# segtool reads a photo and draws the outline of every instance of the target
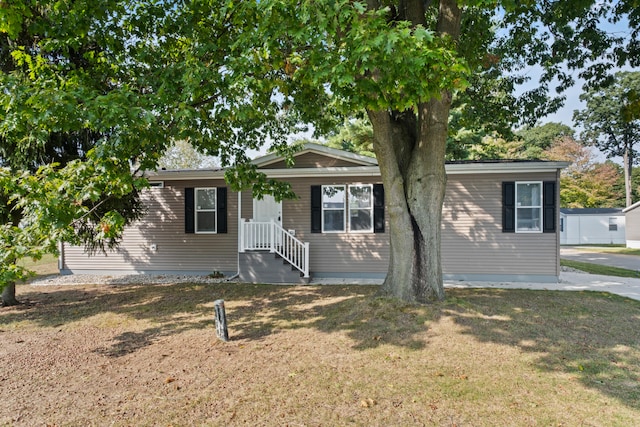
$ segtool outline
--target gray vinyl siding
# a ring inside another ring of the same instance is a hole
[[[338,178],[297,178],[291,182],[293,190],[298,196],[298,200],[284,200],[282,206],[283,214],[282,218],[283,228],[295,230],[296,237],[310,244],[310,270],[312,274],[362,272],[383,274],[387,272],[389,254],[388,233],[364,233],[360,234],[344,233],[311,233],[310,190],[312,185],[332,185],[365,184],[381,183],[381,179],[377,177],[356,177]],[[243,218],[250,219],[252,215],[252,201],[250,192],[243,193],[242,206]]]
[[[557,276],[559,272],[559,256],[557,248],[559,232],[553,233],[502,233],[502,181],[546,181],[559,179],[554,173],[525,174],[449,175],[443,210],[442,245],[443,272],[453,277],[460,276]],[[367,183],[380,183],[380,177],[350,177],[346,178],[298,178],[291,184],[299,199],[283,201],[283,228],[295,230],[296,236],[310,245],[311,274],[349,273],[385,274],[387,270],[389,259],[388,214],[385,213],[386,232],[377,234],[310,233],[310,189],[312,185],[333,185]],[[248,192],[243,195],[243,218],[250,219],[252,215],[252,196]],[[557,196],[556,205],[560,202]]]
[[[628,241],[640,241],[640,208],[635,208],[630,210],[625,213],[626,239]]]
[[[347,167],[360,166],[360,163],[352,162],[345,160],[321,155],[314,153],[306,153],[295,157],[294,168],[311,168],[334,167]],[[285,161],[280,161],[264,166],[263,169],[283,169],[287,168]]]
[[[558,180],[558,173],[517,173],[511,174],[450,174],[443,208],[442,241],[443,272],[450,276],[557,276],[559,272],[559,229],[554,233],[502,233],[502,181],[537,181]],[[144,195],[149,210],[143,220],[127,229],[120,250],[105,255],[86,256],[82,248],[65,246],[63,253],[63,271],[76,273],[92,271],[113,272],[181,272],[195,274],[209,273],[215,270],[230,273],[237,272],[238,252],[238,194],[227,189],[227,234],[184,234],[184,187],[215,187],[226,186],[222,180],[200,180],[196,181],[165,181],[165,187],[150,189]],[[309,178],[291,178],[291,184],[299,199],[283,201],[283,228],[294,230],[298,238],[310,244],[310,274],[322,275],[355,273],[365,275],[386,273],[389,259],[388,212],[385,212],[386,233],[311,233],[310,190],[312,185],[339,185],[381,183],[380,177],[318,177]],[[253,214],[253,203],[250,191],[244,191],[241,202],[241,218],[250,219]],[[640,226],[640,208],[633,216]],[[151,244],[157,245],[157,252],[150,251]],[[559,223],[556,213],[556,229]],[[556,206],[560,205],[557,195]]]
[[[165,181],[165,187],[146,190],[143,199],[148,210],[143,219],[126,230],[121,244],[118,250],[105,254],[87,255],[82,248],[64,245],[63,272],[80,273],[86,271],[97,271],[118,273],[151,272],[180,272],[196,274],[210,273],[216,270],[229,273],[237,272],[237,229],[237,193],[227,190],[227,217],[228,225],[226,234],[186,234],[184,222],[184,187],[217,187],[226,186],[223,180],[202,180],[200,181]],[[156,251],[151,250],[152,243],[158,246]]]
[[[559,256],[558,249],[559,230],[558,209],[556,209],[556,233],[502,233],[502,181],[550,181],[559,179],[554,173],[538,173],[536,174],[517,174],[457,175],[449,176],[443,209],[442,228],[442,260],[444,273],[455,275],[484,275],[557,276],[559,272]],[[559,199],[557,194],[555,206],[559,206]]]

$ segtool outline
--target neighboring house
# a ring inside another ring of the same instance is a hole
[[[290,182],[298,198],[279,203],[267,196],[260,200],[253,199],[251,192],[233,192],[223,180],[223,170],[193,170],[159,171],[148,174],[153,186],[143,195],[149,210],[143,220],[125,231],[121,246],[117,251],[88,257],[80,247],[62,246],[61,273],[100,273],[104,274],[153,273],[207,274],[216,271],[251,282],[295,282],[305,277],[384,278],[389,262],[388,214],[385,210],[384,191],[376,159],[308,143],[295,157],[295,167],[288,168],[281,157],[269,155],[256,159],[255,164],[270,177]],[[446,279],[557,281],[559,273],[559,171],[568,164],[563,162],[496,161],[492,162],[457,162],[446,165],[448,180],[442,220],[442,249],[443,269]]]
[[[640,202],[638,202],[624,209],[623,212],[625,216],[626,224],[626,246],[629,248],[640,248],[640,208]]]
[[[625,215],[622,208],[560,208],[560,245],[567,245],[596,244],[623,244],[626,242],[625,235]]]

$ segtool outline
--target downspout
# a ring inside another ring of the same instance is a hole
[[[560,258],[561,234],[560,225],[560,213],[561,199],[560,195],[561,181],[561,169],[556,170],[556,185],[557,191],[555,203],[556,203],[556,213],[555,211],[556,219],[556,276],[559,283],[560,280],[561,268],[560,263],[561,259]],[[564,224],[565,228],[565,236],[568,236],[568,230],[567,225],[569,224]]]
[[[59,255],[58,256],[58,266],[59,274],[61,274],[64,266],[64,243],[61,241],[59,241],[58,244]]]
[[[241,240],[242,236],[242,232],[241,228],[243,224],[242,223],[241,215],[242,209],[242,192],[238,191],[237,195],[238,199],[237,206],[238,206],[237,211],[237,224],[238,229],[237,232],[238,236],[237,249],[237,273],[228,280],[230,280],[239,276],[240,272],[240,249],[242,244]]]

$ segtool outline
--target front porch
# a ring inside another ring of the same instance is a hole
[[[274,221],[263,222],[241,219],[239,230],[239,279],[244,282],[263,283],[309,283],[310,279],[309,264],[309,243],[301,241]]]

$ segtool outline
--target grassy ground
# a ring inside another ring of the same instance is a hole
[[[53,255],[47,254],[39,260],[24,259],[20,261],[20,264],[29,269],[39,276],[55,274],[59,273],[58,266],[58,262],[57,258]]]
[[[622,245],[587,245],[585,246],[579,246],[580,249],[591,252],[606,253],[610,253],[631,255],[635,255],[640,256],[640,249],[627,248],[626,246]]]
[[[608,266],[565,259],[561,259],[560,265],[576,269],[587,273],[619,277],[640,278],[640,272],[632,270],[616,267]]]
[[[376,286],[283,286],[219,284],[211,285],[19,287],[19,297],[28,304],[0,310],[0,334],[3,369],[0,373],[0,425],[221,425],[310,426],[348,425],[513,426],[636,426],[640,415],[640,302],[602,293],[466,289],[448,289],[446,302],[427,306],[412,306],[376,296]],[[214,337],[213,300],[225,299],[231,341],[224,344]]]

